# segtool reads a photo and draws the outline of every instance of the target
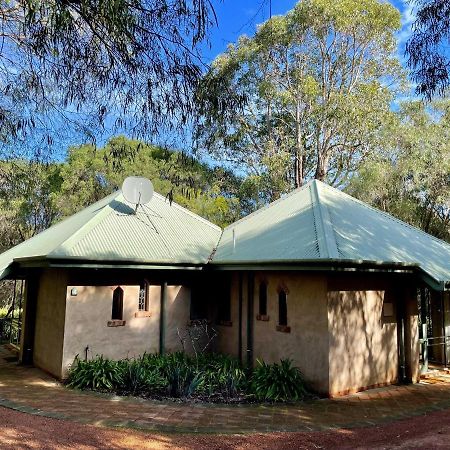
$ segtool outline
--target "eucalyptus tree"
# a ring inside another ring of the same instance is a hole
[[[284,16],[275,16],[260,26],[253,37],[241,36],[236,45],[230,45],[225,53],[218,56],[201,82],[197,95],[199,114],[196,135],[199,150],[209,152],[218,159],[232,162],[249,175],[263,192],[264,201],[272,199],[294,186],[301,186],[309,177],[326,180],[335,185],[342,183],[367,153],[376,145],[380,124],[391,119],[390,103],[393,97],[393,89],[399,86],[403,75],[395,51],[396,47],[395,32],[400,28],[400,14],[391,4],[374,0],[303,0]]]
[[[36,153],[46,151],[52,144],[57,134],[80,133],[84,139],[93,139],[107,127],[122,130],[141,137],[153,136],[162,130],[184,124],[192,111],[192,90],[203,70],[198,49],[199,43],[205,39],[209,28],[214,22],[214,13],[210,0],[2,0],[0,4],[0,143],[7,144],[30,141]]]
[[[402,104],[398,113],[398,120],[394,127],[386,129],[384,151],[372,156],[364,162],[357,175],[353,177],[347,189],[353,195],[431,234],[450,241],[450,101],[440,100],[426,106],[421,101],[409,101]]]
[[[413,25],[413,33],[406,46],[406,52],[408,56],[408,65],[412,70],[412,78],[417,83],[416,92],[429,100],[436,94],[445,94],[450,84],[450,60],[448,52],[448,45],[450,37],[450,0],[412,0],[417,8],[416,19]]]

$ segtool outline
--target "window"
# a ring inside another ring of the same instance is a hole
[[[265,282],[261,282],[259,286],[259,315],[262,316],[267,316],[267,283]]]
[[[287,326],[287,295],[285,291],[284,290],[280,290],[278,295],[279,313],[279,326],[283,327]]]
[[[140,286],[139,292],[138,305],[138,310],[141,311],[149,311],[149,286],[147,282],[143,281]]]
[[[112,309],[112,315],[111,319],[113,320],[117,320],[122,321],[123,319],[123,289],[119,287],[118,287],[114,290],[113,294]]]

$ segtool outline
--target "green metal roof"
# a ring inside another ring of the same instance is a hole
[[[221,234],[221,228],[196,215],[175,203],[170,204],[165,198],[156,193],[149,204],[140,206],[134,215],[134,207],[125,201],[119,190],[109,196],[0,255],[0,278],[7,276],[10,264],[14,261],[22,261],[34,258],[124,262],[191,265],[206,263]]]
[[[417,265],[429,276],[441,284],[450,280],[450,245],[354,198],[321,182],[315,180],[311,182],[226,228],[223,233],[213,259],[213,264],[230,264],[305,261],[354,261],[360,263]]]
[[[318,181],[313,181],[222,230],[215,225],[174,203],[170,204],[157,193],[150,203],[139,208],[136,214],[119,191],[92,205],[82,211],[0,255],[0,278],[7,276],[13,261],[31,265],[34,259],[51,261],[55,263],[63,261],[71,266],[85,264],[99,267],[115,265],[139,267],[148,266],[203,266],[209,263],[216,267],[272,265],[282,267],[297,265],[332,267],[345,264],[378,266],[419,267],[434,286],[444,287],[444,283],[450,281],[450,245],[425,233],[342,192]]]

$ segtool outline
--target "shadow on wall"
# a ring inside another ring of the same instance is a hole
[[[330,394],[337,393],[349,390],[354,390],[383,383],[390,383],[397,379],[398,366],[397,347],[397,327],[394,319],[385,320],[383,316],[383,302],[385,298],[384,291],[335,291],[329,293],[330,378]]]

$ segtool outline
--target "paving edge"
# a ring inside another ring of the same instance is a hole
[[[334,423],[329,425],[317,424],[315,430],[306,425],[294,426],[282,426],[274,427],[270,426],[257,428],[244,428],[228,429],[213,427],[186,427],[175,425],[149,424],[144,426],[133,421],[122,420],[118,421],[107,419],[91,420],[69,416],[63,414],[58,412],[46,411],[26,405],[20,404],[5,398],[0,398],[0,406],[12,410],[31,415],[42,417],[68,421],[101,428],[118,429],[129,429],[147,433],[176,434],[206,434],[229,435],[255,434],[293,432],[306,432],[310,433],[337,430],[338,429],[350,429],[380,426],[414,417],[425,415],[435,412],[450,409],[450,400],[446,400],[393,416],[380,418],[380,420],[374,421],[368,419],[342,424],[338,424]]]

